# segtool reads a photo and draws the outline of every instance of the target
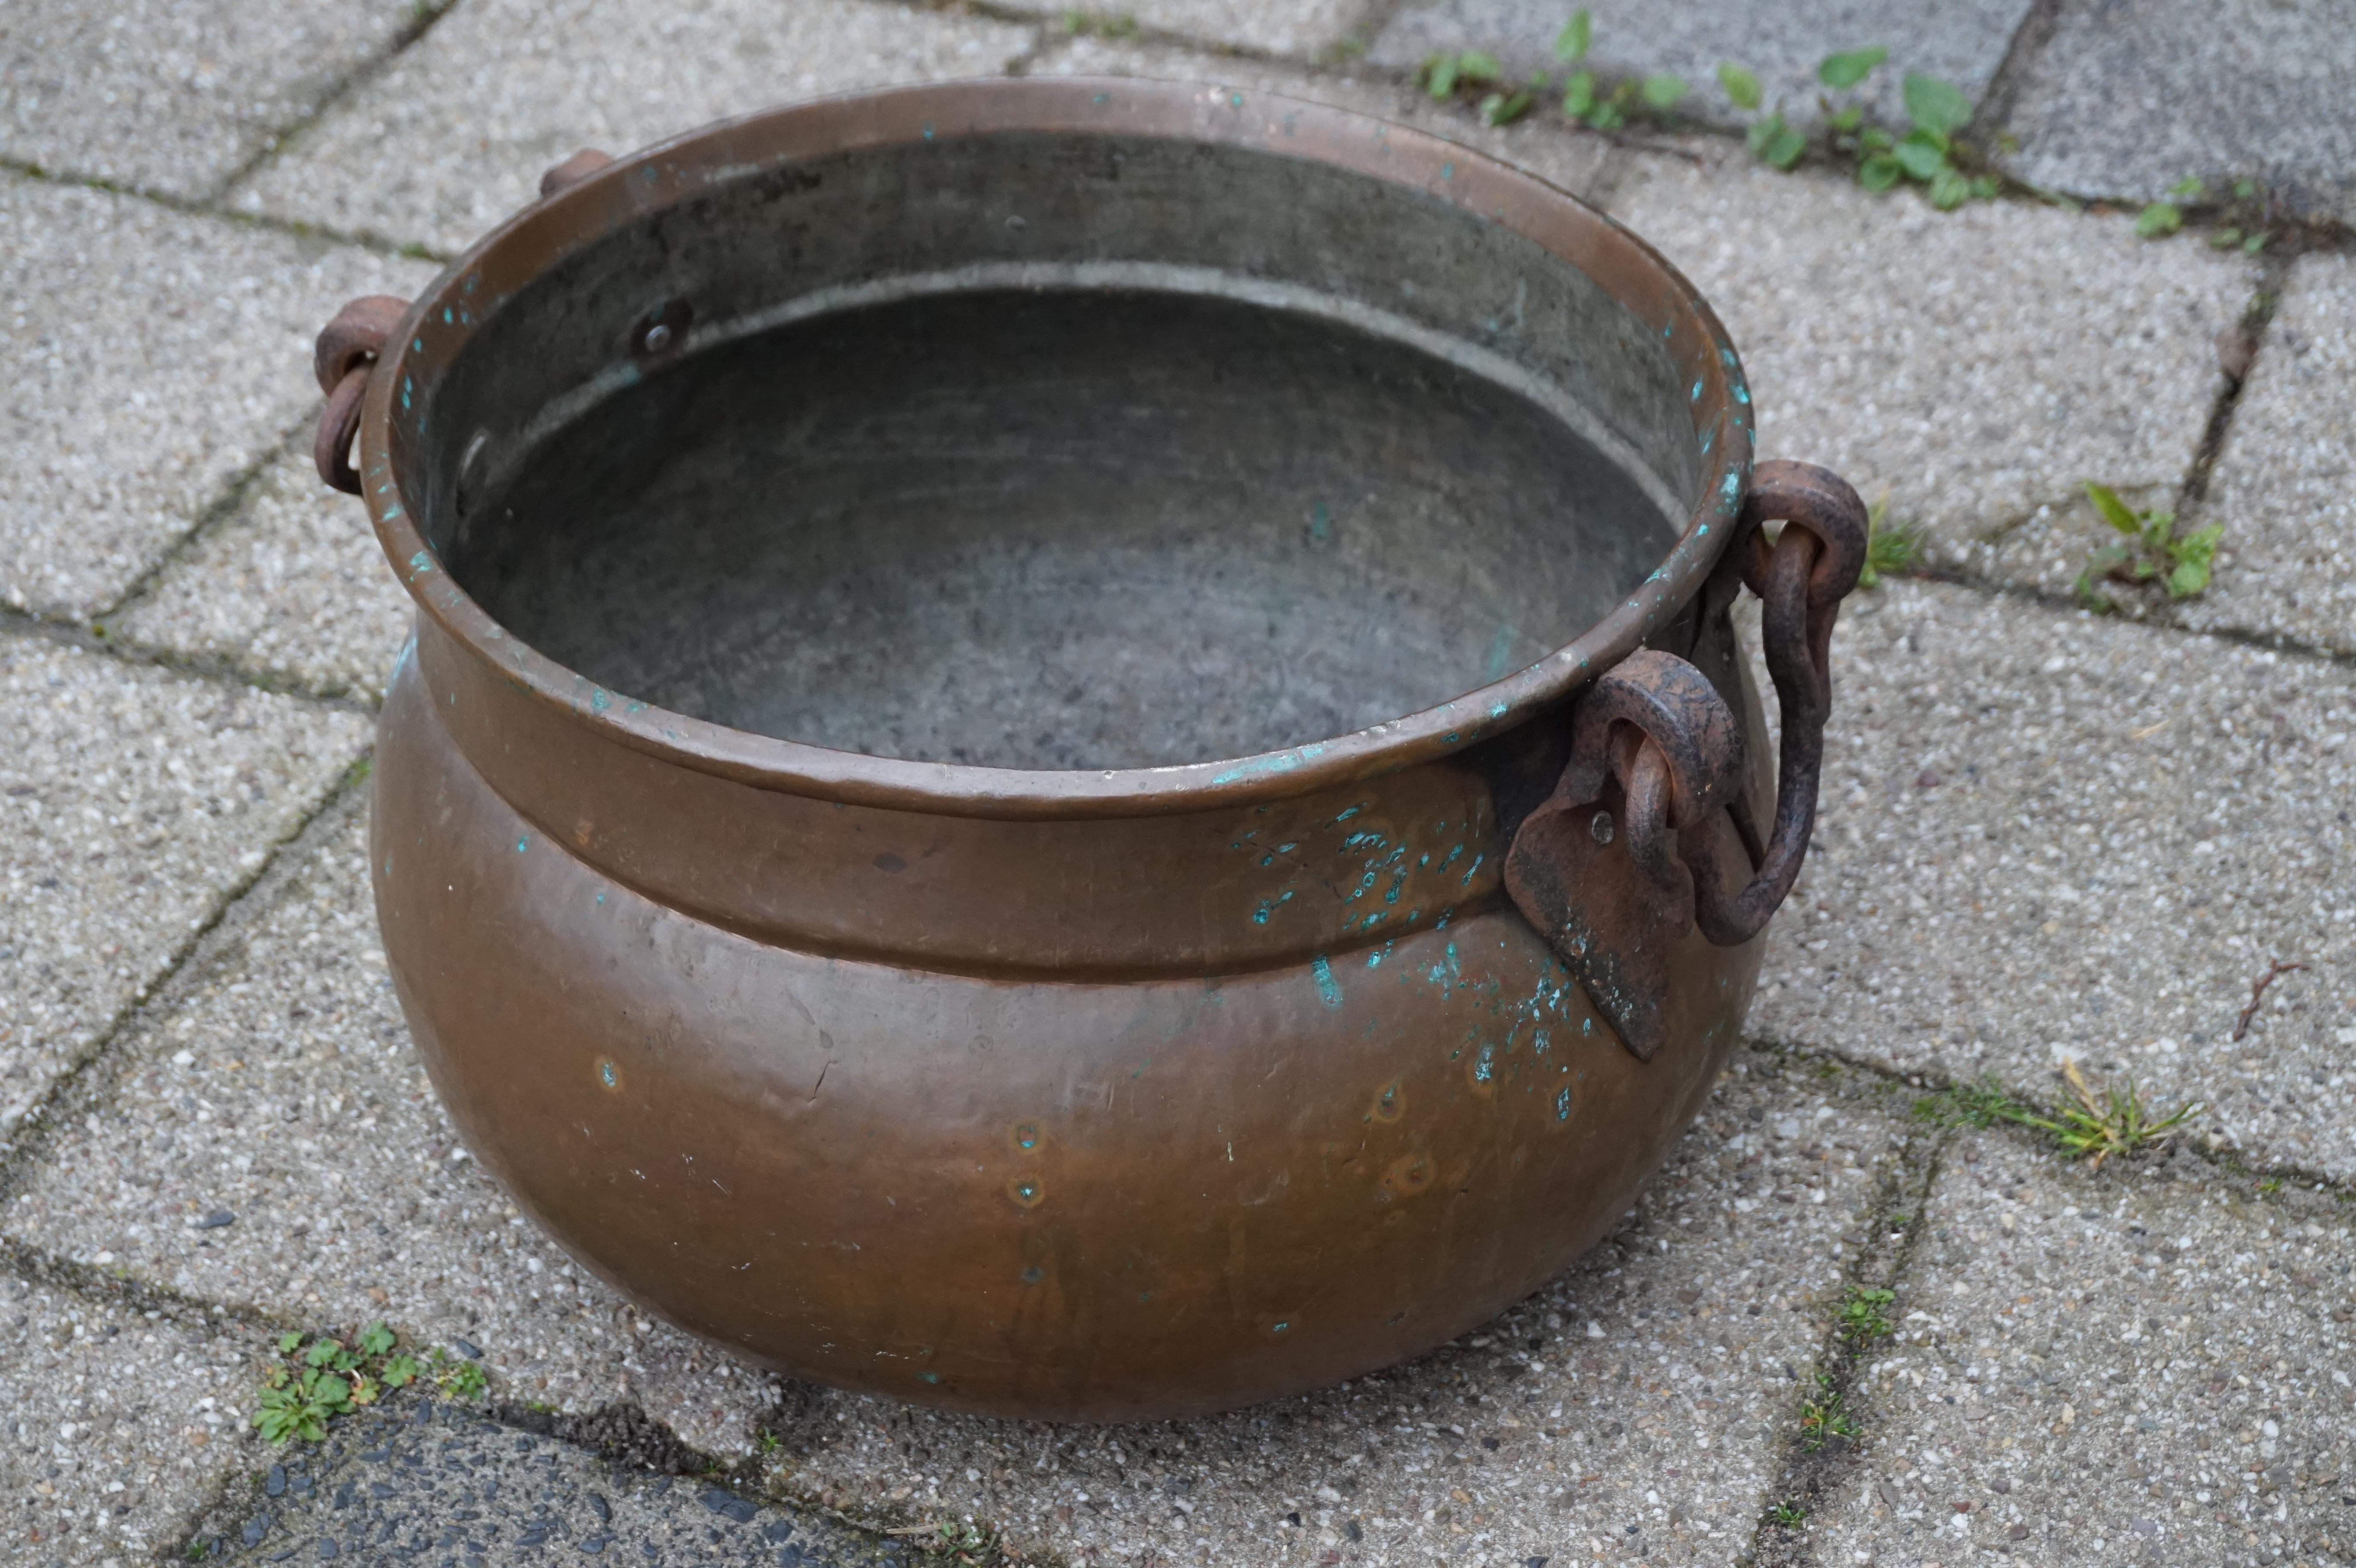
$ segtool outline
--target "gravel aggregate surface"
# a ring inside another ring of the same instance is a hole
[[[139,198],[0,175],[0,294],[7,299],[0,332],[0,375],[10,393],[0,404],[0,603],[57,616],[88,618],[113,601],[220,497],[227,481],[269,453],[319,400],[310,364],[315,333],[350,296],[414,291],[430,272],[418,263],[216,218],[185,215]]]
[[[770,1422],[783,1441],[772,1485],[785,1495],[830,1507],[880,1499],[927,1520],[969,1515],[993,1523],[1027,1553],[1062,1562],[1174,1562],[1406,1563],[1642,1561],[1650,1563],[1728,1563],[1744,1550],[1772,1484],[1839,1285],[1908,1127],[1879,1080],[1743,1052],[1623,1227],[1554,1283],[1481,1329],[1413,1362],[1323,1392],[1194,1422],[1081,1429],[980,1419],[820,1391],[803,1392]]]
[[[411,0],[216,0],[201,5],[145,0],[92,5],[75,0],[11,0],[0,27],[0,155],[48,169],[190,197],[204,197],[269,144],[277,133],[316,112],[362,61],[391,47],[420,14]]]
[[[1757,400],[1761,454],[1807,459],[1837,470],[1870,502],[1887,495],[1890,520],[1927,528],[1933,559],[1978,565],[1987,552],[1974,548],[2044,508],[2072,502],[2090,477],[2139,500],[2168,504],[2191,467],[2222,381],[2214,338],[2239,319],[2258,284],[2255,263],[2195,244],[2152,244],[2136,238],[2126,217],[2102,219],[2017,202],[1978,202],[1942,214],[1912,192],[1868,193],[1849,179],[1766,170],[1736,145],[1698,144],[1699,165],[1666,155],[1644,158],[1610,202],[1612,215],[1658,248],[1702,290],[1730,328]]]
[[[1774,924],[1752,1031],[1888,1066],[1974,1081],[1987,1073],[2042,1102],[2059,1097],[2055,1069],[2065,1057],[2106,1083],[2133,1077],[2156,1103],[2206,1102],[2199,1125],[2254,1159],[2351,1176],[2356,1168],[2356,674],[2348,667],[1949,587],[1905,581],[1849,601],[1834,640],[1835,692],[1819,828],[1798,889]],[[2233,1037],[2254,980],[2276,960],[2308,965],[2273,983],[2243,1040]]]
[[[1986,91],[2030,0],[1965,0],[1931,7],[1903,0],[1684,0],[1674,5],[1642,0],[1590,0],[1593,39],[1589,66],[1608,77],[1676,74],[1690,86],[1677,111],[1687,117],[1725,124],[1748,123],[1717,85],[1719,63],[1732,59],[1758,75],[1768,108],[1781,103],[1789,122],[1804,124],[1820,120],[1818,65],[1827,53],[1881,45],[1892,54],[1857,93],[1879,120],[1904,124],[1900,85],[1906,71],[1922,71],[1949,81],[1976,102]],[[1409,0],[1378,37],[1371,56],[1379,64],[1409,68],[1434,51],[1476,48],[1490,51],[1519,73],[1561,75],[1567,69],[1554,56],[1555,41],[1574,7],[1547,0]]]
[[[128,663],[19,631],[0,630],[0,1140],[12,1139],[21,1120],[125,1006],[145,994],[228,894],[260,870],[272,846],[294,831],[369,742],[370,726],[360,717]]]
[[[338,1422],[324,1444],[273,1453],[254,1487],[195,1533],[209,1558],[269,1561],[499,1564],[538,1560],[626,1563],[646,1568],[903,1568],[926,1560],[899,1541],[876,1539],[757,1502],[706,1479],[661,1475],[487,1419],[466,1406],[416,1401]]]
[[[112,635],[133,644],[164,650],[179,658],[228,666],[255,678],[292,682],[311,692],[380,699],[414,607],[386,561],[359,501],[327,488],[318,478],[305,442],[272,461],[230,516],[207,531],[113,622]]]
[[[2175,620],[2203,630],[2229,629],[2356,654],[2356,257],[2315,254],[2297,261],[2243,393],[2195,524],[2222,523],[2218,569],[2208,593],[2174,608]]]
[[[383,1318],[426,1346],[466,1340],[481,1350],[495,1397],[581,1411],[635,1398],[696,1447],[727,1456],[753,1450],[755,1416],[773,1395],[773,1382],[640,1316],[532,1229],[465,1154],[413,1052],[378,949],[360,813],[356,809],[191,997],[120,1046],[106,1108],[60,1136],[22,1178],[16,1200],[0,1209],[0,1233],[78,1263],[115,1269],[143,1282],[283,1319],[325,1326]]]
[[[2340,0],[2067,0],[2058,6],[2052,37],[2029,64],[2005,126],[2020,149],[2008,160],[2018,175],[2040,185],[2084,196],[2153,200],[2189,176],[2223,186],[2236,177],[2257,176],[2299,210],[2356,223],[2356,114],[2350,113],[2346,84],[2356,76],[2356,36]]]
[[[1598,190],[1613,149],[1608,138],[1580,131],[1519,125],[1499,128],[1483,126],[1467,105],[1435,105],[1426,94],[1378,77],[1314,74],[1280,64],[1212,55],[1153,44],[1082,37],[1048,51],[1029,69],[1032,75],[1104,75],[1205,83],[1277,94],[1367,114],[1428,132],[1519,167],[1574,194],[1590,197]]]
[[[387,71],[322,118],[235,195],[238,208],[455,252],[537,197],[541,173],[586,146],[620,155],[724,117],[859,89],[921,80],[998,75],[1034,47],[1035,28],[870,0],[723,0],[689,9],[648,0],[469,0]]]
[[[261,1447],[245,1425],[262,1349],[257,1333],[207,1319],[200,1309],[145,1310],[53,1285],[0,1275],[0,1561],[30,1568],[155,1561],[174,1548],[177,1532],[206,1505],[231,1471],[254,1462]]]
[[[1211,45],[1274,55],[1310,58],[1322,56],[1354,37],[1374,6],[1365,0],[1130,0],[1127,3],[1073,5],[1044,0],[1010,0],[1004,9],[1053,19],[1056,30],[1075,35],[1123,36],[1141,27]]]
[[[1863,1453],[1837,1502],[1813,1529],[1815,1562],[1909,1568],[2008,1560],[2017,1563],[2338,1564],[2356,1559],[2356,1348],[2349,1307],[2356,1296],[2356,1234],[2344,1204],[2260,1198],[2248,1180],[2227,1182],[2187,1154],[2090,1172],[2034,1148],[2024,1136],[1968,1134],[1943,1160],[1922,1253],[1890,1312],[1898,1333],[1868,1349],[1853,1403],[1867,1433]]]

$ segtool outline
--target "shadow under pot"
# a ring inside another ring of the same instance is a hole
[[[754,114],[620,161],[584,154],[416,301],[358,301],[321,336],[322,475],[359,494],[419,613],[382,712],[371,860],[385,953],[420,1052],[471,1150],[571,1255],[652,1312],[790,1376],[1001,1415],[1106,1421],[1202,1414],[1356,1376],[1455,1337],[1539,1286],[1608,1229],[1699,1106],[1739,1033],[1770,916],[1805,851],[1828,697],[1827,638],[1865,545],[1857,496],[1822,469],[1752,462],[1749,397],[1727,335],[1691,287],[1638,240],[1541,181],[1420,133],[1267,95],[1147,82],[1011,80],[894,91]],[[1745,582],[1763,599],[1764,652],[1783,716],[1777,760],[1729,612]]]

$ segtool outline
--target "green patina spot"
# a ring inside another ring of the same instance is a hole
[[[1312,975],[1323,1004],[1329,1008],[1336,1008],[1341,1005],[1342,995],[1327,957],[1322,954],[1314,956],[1312,963]]]

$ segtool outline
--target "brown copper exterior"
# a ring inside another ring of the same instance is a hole
[[[1500,885],[1507,846],[1569,755],[1571,704],[1596,677],[1645,644],[1694,661],[1725,696],[1747,741],[1744,820],[1773,799],[1762,715],[1719,603],[1697,615],[1749,483],[1748,397],[1724,332],[1689,287],[1638,240],[1542,182],[1428,136],[1286,101],[1165,84],[1017,80],[884,92],[755,115],[596,169],[488,237],[411,308],[369,383],[359,430],[364,495],[380,538],[421,610],[380,720],[371,852],[386,954],[424,1061],[473,1152],[584,1264],[674,1322],[786,1373],[967,1410],[1099,1422],[1208,1413],[1356,1375],[1459,1335],[1548,1279],[1606,1230],[1697,1107],[1738,1035],[1762,939],[1719,946],[1689,928],[1665,941],[1653,1059],[1633,1055]],[[1162,768],[1047,773],[923,763],[822,750],[723,728],[606,692],[512,638],[441,571],[411,506],[423,436],[401,414],[404,391],[447,368],[476,322],[570,250],[708,181],[910,139],[1102,129],[1269,149],[1410,185],[1529,236],[1589,273],[1656,331],[1695,383],[1691,417],[1708,436],[1702,503],[1656,572],[1608,617],[1547,659],[1451,702],[1355,734],[1265,755]],[[1413,914],[1368,934],[1345,894],[1378,865]],[[1290,894],[1301,919],[1254,920]]]

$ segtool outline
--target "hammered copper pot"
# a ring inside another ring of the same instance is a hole
[[[615,162],[586,155],[414,302],[357,302],[322,337],[322,472],[359,493],[420,612],[380,721],[371,844],[385,952],[419,1048],[471,1149],[573,1257],[669,1320],[790,1375],[982,1412],[1100,1421],[1208,1413],[1353,1376],[1450,1339],[1541,1285],[1608,1228],[1697,1109],[1739,1033],[1771,913],[1804,850],[1827,688],[1825,639],[1864,543],[1855,495],[1820,469],[1752,464],[1748,397],[1727,335],[1692,288],[1634,237],[1541,181],[1420,133],[1267,95],[1146,82],[1022,80],[894,91],[752,115]],[[1729,613],[1740,582],[1758,588],[1784,720],[1780,778]]]

